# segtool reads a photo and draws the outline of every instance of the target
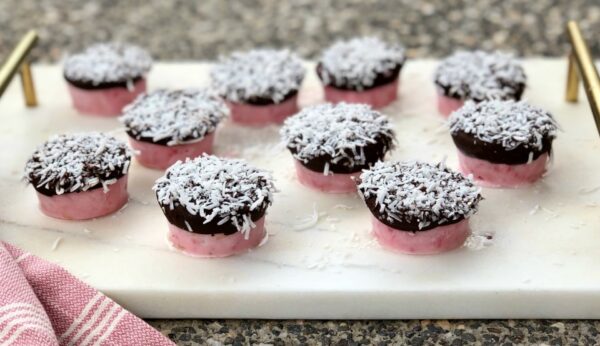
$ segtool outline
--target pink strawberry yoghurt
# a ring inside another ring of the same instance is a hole
[[[284,142],[294,157],[296,172],[299,182],[304,185],[323,192],[332,193],[347,193],[356,191],[356,184],[354,179],[359,175],[361,170],[384,158],[386,154],[394,147],[394,132],[388,118],[384,115],[365,104],[355,104],[339,103],[337,104],[322,104],[302,109],[298,114],[286,120],[280,132]]]
[[[139,47],[129,44],[112,42],[91,45],[81,52],[67,58],[64,65],[64,76],[68,83],[68,87],[74,108],[79,112],[83,114],[102,116],[115,116],[120,115],[123,107],[135,100],[137,96],[146,91],[146,76],[152,66],[152,59],[146,51]]]
[[[226,57],[221,58],[211,71],[212,87],[226,100],[231,112],[232,121],[241,125],[258,127],[274,124],[281,124],[285,119],[298,111],[298,93],[305,75],[305,69],[299,57],[288,50],[262,49],[256,49],[245,52],[236,52]]]
[[[355,180],[360,174],[360,172],[352,173],[334,173],[330,172],[326,175],[322,172],[316,172],[306,168],[299,160],[294,160],[296,172],[299,182],[303,185],[317,190],[322,192],[331,193],[351,193],[356,192],[356,184]]]
[[[123,110],[123,115],[120,119],[125,126],[132,147],[135,151],[136,159],[144,166],[155,169],[166,169],[177,161],[212,153],[215,134],[218,125],[229,113],[226,104],[218,97],[206,90],[194,89],[182,90],[158,90],[142,96]]]
[[[194,159],[188,159],[184,162],[180,161],[169,168],[163,177],[159,178],[154,186],[158,201],[169,223],[168,240],[173,247],[187,255],[201,257],[224,257],[239,254],[260,245],[267,238],[264,225],[266,210],[271,203],[274,190],[271,176],[267,173],[251,166],[242,160],[221,158],[209,155],[203,155]]]
[[[243,125],[250,126],[255,126],[259,127],[274,124],[281,124],[288,117],[294,114],[298,111],[297,94],[296,94],[281,102],[263,105],[257,105],[248,103],[226,102],[231,112],[231,118],[233,122]]]
[[[36,150],[28,161],[25,168],[25,178],[36,189],[41,211],[48,216],[61,219],[72,220],[84,220],[108,215],[122,208],[128,202],[127,181],[127,174],[131,159],[131,153],[125,144],[113,137],[95,132],[54,136]]]
[[[190,256],[211,258],[226,257],[243,253],[251,249],[258,247],[267,235],[264,225],[265,216],[254,222],[255,227],[250,230],[247,236],[241,232],[238,232],[228,235],[218,233],[212,234],[200,234],[187,231],[169,223],[169,227],[168,240],[174,248]]]
[[[450,97],[444,95],[440,92],[438,95],[437,101],[438,109],[439,113],[445,117],[448,117],[450,114],[459,109],[464,105],[464,101],[460,99]]]
[[[413,232],[394,228],[383,223],[372,215],[372,228],[373,234],[381,246],[387,249],[400,252],[405,254],[422,255],[436,254],[446,252],[461,247],[471,233],[468,220],[464,219],[456,223],[440,226],[424,231]]]
[[[68,85],[68,89],[72,99],[73,107],[81,114],[111,117],[120,115],[125,106],[135,100],[138,96],[146,91],[146,80],[143,78],[132,84],[134,85],[131,90],[123,86],[93,89],[86,89],[80,88],[70,83]]]
[[[142,165],[149,168],[160,170],[164,170],[176,162],[188,158],[194,158],[200,156],[205,153],[210,154],[212,153],[214,138],[214,133],[206,135],[203,139],[192,143],[181,144],[170,146],[150,143],[145,141],[140,141],[130,137],[129,142],[133,150],[137,161]]]
[[[346,90],[330,86],[325,86],[324,90],[325,100],[334,103],[342,102],[367,104],[377,109],[385,107],[397,99],[399,84],[399,80],[395,79],[394,81],[386,84],[362,91]]]
[[[441,253],[461,247],[470,234],[469,219],[476,211],[479,201],[482,199],[479,188],[461,174],[450,170],[441,163],[436,165],[417,161],[409,162],[378,162],[370,169],[363,172],[359,178],[358,189],[372,215],[372,233],[383,248],[407,254],[424,255]]]
[[[505,187],[517,187],[534,183],[542,177],[546,171],[549,159],[549,156],[546,152],[536,159],[529,163],[519,164],[514,165],[493,163],[468,156],[459,151],[458,154],[460,171],[466,175],[472,175],[474,180],[480,185],[486,187],[500,188]]]
[[[114,184],[108,185],[105,189],[101,187],[81,192],[66,193],[61,195],[48,196],[41,193],[37,193],[40,209],[45,215],[55,218],[69,220],[83,220],[95,218],[111,214],[119,210],[128,202],[127,181],[127,175],[117,179]]]

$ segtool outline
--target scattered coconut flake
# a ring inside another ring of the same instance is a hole
[[[578,193],[581,194],[590,194],[594,193],[598,191],[600,191],[600,186],[596,186],[592,187],[583,187],[578,190]]]
[[[316,226],[318,224],[320,215],[318,211],[317,212],[316,204],[313,204],[313,208],[312,212],[308,217],[300,219],[297,224],[295,224],[291,227],[296,231],[300,231],[312,228]]]
[[[529,215],[533,215],[537,213],[540,209],[540,205],[536,205],[530,210]]]
[[[354,209],[354,207],[342,204],[336,204],[335,206],[334,204],[334,209],[350,210]]]
[[[469,249],[477,251],[488,247],[493,244],[494,233],[472,233],[467,239],[464,246]]]
[[[57,249],[62,241],[63,238],[62,237],[58,237],[58,239],[57,237],[53,243],[52,242],[51,250],[54,251]]]

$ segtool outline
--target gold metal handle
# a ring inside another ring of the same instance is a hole
[[[25,102],[28,107],[35,107],[37,104],[37,100],[31,71],[29,63],[26,60],[28,54],[36,43],[38,38],[37,34],[33,29],[25,35],[13,50],[5,62],[0,69],[0,97],[1,97],[15,75],[19,70],[22,83]]]
[[[577,102],[578,98],[579,79],[582,78],[585,90],[596,124],[598,132],[600,133],[600,79],[587,45],[584,40],[580,29],[577,23],[573,21],[569,21],[567,25],[568,34],[572,48],[569,58],[568,76],[567,81],[566,100],[569,102]]]

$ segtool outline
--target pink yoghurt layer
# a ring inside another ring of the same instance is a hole
[[[298,112],[298,96],[297,94],[280,103],[267,105],[256,105],[244,103],[230,102],[226,102],[231,112],[231,120],[242,125],[255,126],[265,126],[271,124],[281,124],[288,117]]]
[[[360,172],[345,174],[330,173],[326,176],[322,173],[313,171],[305,167],[297,160],[295,160],[295,166],[298,179],[301,184],[320,191],[330,193],[349,193],[357,191],[356,183],[354,179],[360,175]]]
[[[76,87],[69,83],[68,86],[74,108],[82,114],[101,116],[117,116],[121,114],[123,107],[132,102],[139,94],[146,92],[146,80],[143,78],[134,83],[133,91],[131,91],[124,87],[116,87],[101,89],[89,90]]]
[[[249,233],[247,240],[241,232],[237,232],[229,235],[219,234],[214,235],[193,233],[182,229],[169,223],[169,231],[168,238],[170,243],[177,249],[190,256],[211,258],[225,257],[242,253],[247,251],[260,245],[266,235],[264,224],[265,220],[265,216],[254,222],[256,226]]]
[[[438,92],[438,107],[439,113],[445,117],[447,117],[453,112],[460,108],[464,105],[464,101],[456,98],[448,97]]]
[[[467,218],[457,223],[443,226],[439,226],[425,231],[413,232],[396,229],[388,226],[384,224],[372,215],[372,220],[373,234],[378,241],[384,248],[406,254],[421,255],[436,254],[446,252],[462,246],[471,232]]]
[[[549,157],[547,153],[543,154],[531,163],[514,165],[500,164],[493,163],[464,155],[462,152],[458,151],[459,166],[462,173],[466,175],[472,174],[475,181],[481,186],[498,188],[505,187],[517,187],[530,184],[536,181],[542,177],[546,170],[547,164]]]
[[[109,186],[106,193],[102,187],[82,192],[67,193],[60,195],[48,196],[38,193],[37,194],[41,211],[46,215],[55,218],[69,220],[83,220],[95,218],[107,215],[117,211],[123,207],[128,201],[127,182],[127,175],[125,175]]]
[[[328,102],[337,103],[341,102],[352,103],[358,103],[371,105],[374,108],[382,108],[388,105],[397,99],[397,95],[399,86],[399,78],[397,78],[392,82],[370,89],[362,91],[358,91],[344,90],[329,86],[325,86],[324,89],[325,98]]]
[[[136,152],[136,158],[140,164],[148,168],[164,170],[179,160],[183,161],[187,158],[196,158],[204,153],[211,154],[214,140],[214,133],[209,133],[201,140],[193,143],[170,146],[160,145],[134,139],[130,137],[129,140],[131,146]]]

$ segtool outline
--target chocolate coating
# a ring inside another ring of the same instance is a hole
[[[63,76],[68,83],[80,89],[89,90],[99,90],[113,88],[127,88],[128,80],[124,80],[115,82],[103,82],[95,85],[92,81],[86,80],[78,80],[70,79],[63,75]],[[131,80],[134,84],[139,81],[144,77],[143,76],[139,76]]]
[[[273,100],[271,96],[267,97],[266,96],[264,97],[253,97],[244,101],[244,103],[250,104],[253,105],[264,106],[276,104]],[[277,103],[282,103],[288,100],[294,96],[298,94],[298,90],[293,90],[284,96],[284,99]]]
[[[483,141],[477,138],[472,134],[466,133],[463,131],[458,131],[451,136],[457,148],[463,153],[468,156],[487,161],[492,163],[513,165],[524,164],[528,163],[530,159],[530,154],[533,153],[532,160],[536,159],[545,153],[551,153],[552,142],[552,138],[548,136],[542,137],[542,150],[529,147],[524,143],[511,150],[507,150],[501,143]]]
[[[517,101],[521,100],[523,94],[525,89],[526,85],[525,83],[515,82],[502,81],[501,84],[503,87],[507,87],[512,91],[502,100],[513,100]],[[442,84],[436,79],[435,84],[444,96],[464,101],[465,99],[461,97],[459,93],[450,91],[450,86]],[[485,99],[480,99],[476,98],[467,98],[475,102],[479,102],[486,101]],[[471,94],[467,85],[464,85],[464,93],[467,95]]]
[[[310,159],[306,162],[299,161],[303,166],[310,170],[321,173],[324,172],[325,164],[329,162],[329,171],[334,173],[345,174],[355,173],[367,168],[376,162],[383,159],[387,152],[393,147],[392,139],[387,137],[380,136],[375,138],[376,143],[368,143],[364,148],[366,163],[361,165],[349,166],[349,159],[344,158],[333,164],[331,155],[323,155]],[[293,148],[288,148],[292,154],[296,154],[296,150]],[[348,154],[352,154],[352,152],[348,150]]]
[[[126,134],[127,133],[129,137],[138,141],[153,144],[164,146],[168,146],[168,143],[173,140],[173,137],[171,136],[163,138],[157,141],[154,141],[152,137],[138,136],[134,134],[131,130],[126,130]],[[186,141],[191,141],[196,139],[197,138],[193,136],[189,136],[184,139]],[[210,134],[211,133],[207,133],[204,137]]]
[[[415,218],[400,221],[395,219],[391,222],[379,211],[379,208],[376,204],[376,197],[374,196],[365,199],[365,203],[373,215],[377,219],[384,224],[399,231],[418,232],[426,231],[440,226],[444,226],[454,224],[464,220],[464,216],[460,216],[458,219],[450,221],[440,222],[432,222],[427,226],[419,228],[419,221]],[[361,183],[358,180],[357,183]]]
[[[375,88],[384,85],[391,83],[397,79],[399,75],[401,69],[403,65],[397,63],[393,69],[382,73],[378,73],[372,85],[368,86],[363,86],[362,90],[357,90],[356,87],[347,85],[342,81],[337,81],[334,76],[325,71],[321,63],[319,63],[316,68],[317,75],[322,82],[323,79],[322,75],[327,74],[329,78],[332,82],[329,86],[342,90],[357,91],[363,91]]]
[[[184,230],[189,231],[186,220],[193,233],[209,235],[221,234],[228,235],[234,234],[238,231],[233,222],[229,221],[221,225],[218,225],[219,219],[215,218],[209,222],[205,224],[205,220],[202,216],[190,214],[185,207],[178,203],[176,203],[171,211],[170,206],[162,206],[163,212],[169,223],[170,223]],[[244,209],[245,213],[250,213],[251,220],[254,222],[258,220],[264,216],[269,205],[265,203],[260,207],[250,212],[250,206]]]

